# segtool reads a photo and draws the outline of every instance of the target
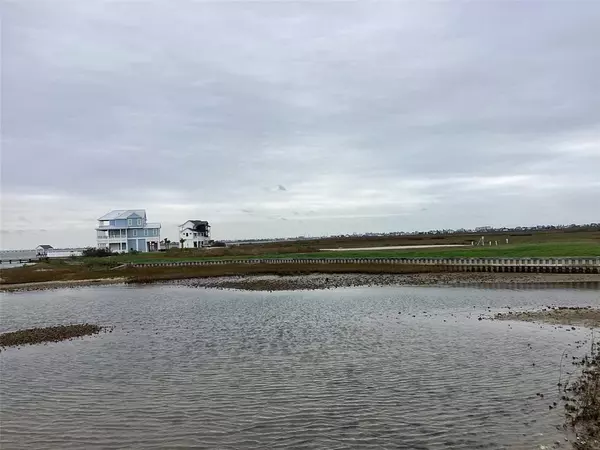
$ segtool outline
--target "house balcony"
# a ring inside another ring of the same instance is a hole
[[[97,236],[97,240],[99,241],[106,242],[117,242],[126,241],[128,237],[124,234],[121,236]]]
[[[95,229],[98,231],[119,230],[132,229],[136,229],[140,230],[147,229],[161,229],[161,223],[147,223],[144,225],[139,225],[135,224],[124,226],[99,225]]]
[[[143,234],[139,234],[135,236],[128,236],[124,234],[121,236],[97,236],[97,241],[105,243],[106,242],[124,242],[128,240],[137,239],[144,239],[149,242],[160,242],[160,236],[147,236]]]

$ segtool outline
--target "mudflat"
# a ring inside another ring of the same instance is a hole
[[[273,275],[254,275],[244,276],[200,278],[178,281],[176,283],[190,286],[208,288],[279,291],[284,290],[306,290],[361,286],[399,286],[412,285],[441,286],[453,286],[487,284],[535,284],[554,285],[558,286],[575,283],[588,283],[600,286],[600,274],[547,274],[525,273],[476,273],[458,272],[452,273],[383,274],[319,274],[281,276]]]

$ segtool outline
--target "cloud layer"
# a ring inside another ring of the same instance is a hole
[[[146,208],[151,220],[163,222],[163,236],[175,238],[177,224],[189,219],[210,220],[216,239],[500,225],[597,221],[600,204],[600,31],[600,3],[495,2],[454,4],[413,2],[179,3],[177,9],[164,2],[4,1],[2,40],[2,248],[32,247],[40,243],[77,246],[95,243],[94,220],[112,208]]]

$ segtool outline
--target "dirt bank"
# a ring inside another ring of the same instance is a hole
[[[274,291],[283,290],[306,290],[361,286],[388,286],[417,285],[440,286],[485,285],[489,286],[500,285],[544,285],[560,287],[573,283],[585,283],[591,287],[600,288],[600,276],[592,274],[556,274],[500,273],[421,273],[417,274],[311,274],[299,276],[279,276],[267,275],[202,278],[180,281],[175,283],[195,287],[230,289]]]
[[[528,311],[516,312],[498,313],[493,318],[497,320],[515,320],[531,322],[544,322],[553,324],[572,325],[579,325],[591,327],[600,327],[600,309],[588,307],[584,308],[580,307],[551,307],[536,311]]]
[[[600,274],[560,274],[449,272],[441,273],[303,273],[289,275],[242,274],[235,276],[235,271],[228,269],[232,274],[221,275],[217,270],[206,273],[183,269],[179,272],[175,269],[166,274],[158,272],[144,273],[144,276],[103,278],[94,279],[45,281],[41,282],[5,284],[0,285],[0,291],[12,292],[64,288],[99,285],[128,283],[143,283],[164,282],[197,287],[230,289],[276,291],[280,290],[305,290],[339,288],[339,287],[424,285],[429,286],[471,286],[475,285],[491,287],[562,287],[577,283],[581,286],[600,289]],[[244,270],[249,270],[247,265]]]

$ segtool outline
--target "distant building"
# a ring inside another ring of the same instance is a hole
[[[98,219],[97,234],[97,248],[107,248],[114,252],[126,252],[133,251],[146,252],[159,250],[160,235],[161,223],[147,223],[146,210],[114,210],[103,216]]]
[[[179,226],[179,235],[180,241],[183,240],[182,248],[198,248],[208,246],[210,241],[210,226],[207,221],[195,220],[189,220]]]
[[[39,256],[45,257],[48,255],[48,251],[53,249],[54,248],[50,245],[38,245],[36,248],[36,255]]]
[[[36,257],[53,258],[63,258],[71,256],[82,256],[82,249],[76,248],[55,248],[50,245],[40,245],[36,247]]]

